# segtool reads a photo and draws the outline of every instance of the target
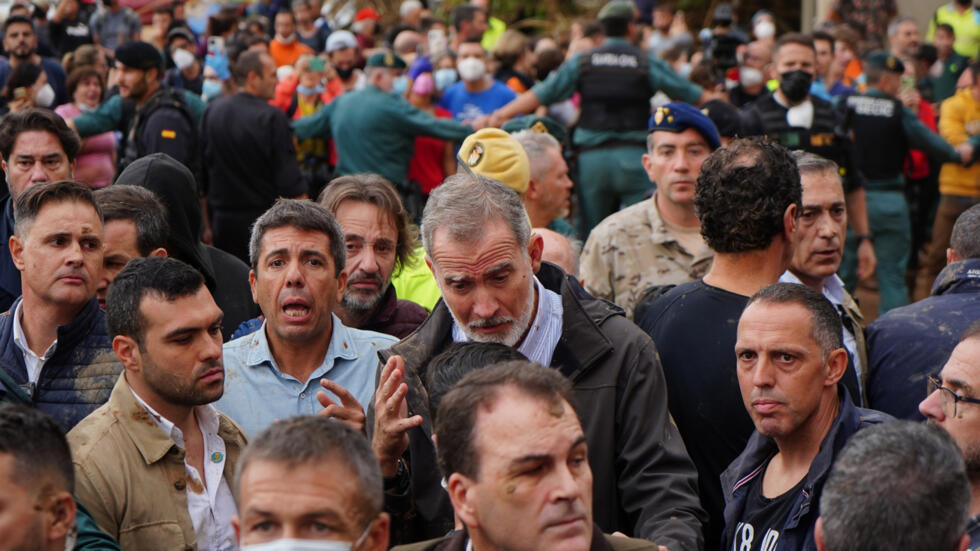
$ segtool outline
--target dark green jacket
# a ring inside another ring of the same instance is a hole
[[[312,137],[325,138],[333,137],[338,155],[337,175],[371,172],[381,175],[396,185],[406,182],[408,166],[414,152],[414,145],[416,136],[431,136],[446,140],[461,141],[474,131],[472,127],[447,118],[437,118],[413,106],[404,99],[385,92],[372,85],[368,85],[363,89],[343,94],[312,115],[301,118],[292,123],[296,138],[301,141]]]
[[[646,540],[608,535],[602,533],[598,526],[594,524],[592,540],[589,551],[656,551],[659,546]],[[412,544],[394,547],[391,551],[466,551],[468,539],[466,532],[461,531],[445,537]]]

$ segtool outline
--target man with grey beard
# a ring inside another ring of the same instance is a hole
[[[593,518],[604,533],[619,531],[676,550],[703,548],[701,529],[704,513],[698,501],[696,471],[668,414],[662,369],[653,342],[624,316],[622,310],[585,292],[576,279],[542,259],[542,237],[532,232],[521,199],[513,190],[495,180],[462,172],[449,178],[431,193],[423,214],[423,248],[444,298],[412,334],[383,353],[373,411],[369,411],[368,430],[386,482],[386,510],[394,516],[394,543],[405,543],[441,536],[453,527],[453,509],[442,485],[432,441],[432,415],[427,406],[426,369],[430,359],[454,342],[497,342],[514,348],[534,362],[557,370],[570,380],[579,403],[593,476]]]
[[[348,277],[342,298],[334,307],[334,312],[347,327],[380,332],[400,338],[408,336],[426,317],[429,312],[414,302],[399,299],[391,282],[393,272],[412,261],[412,253],[417,243],[417,228],[410,222],[408,213],[394,188],[387,180],[376,174],[358,174],[338,177],[329,183],[319,197],[319,202],[332,212],[344,233],[346,252],[346,270]]]

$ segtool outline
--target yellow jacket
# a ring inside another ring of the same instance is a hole
[[[942,103],[938,128],[940,136],[954,146],[964,143],[973,136],[980,134],[980,103],[973,96],[974,87],[959,90],[951,97]],[[980,163],[976,162],[967,167],[954,163],[947,163],[942,166],[939,176],[939,189],[943,195],[980,196]]]

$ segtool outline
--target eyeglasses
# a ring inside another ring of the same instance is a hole
[[[975,404],[980,404],[980,399],[961,396],[957,394],[952,390],[943,386],[941,380],[931,375],[928,379],[928,396],[937,390],[940,390],[941,405],[944,415],[949,415],[948,410],[948,404],[952,401],[953,407],[952,417],[957,417],[957,404],[960,402]]]

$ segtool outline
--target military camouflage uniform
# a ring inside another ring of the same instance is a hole
[[[581,259],[581,273],[587,290],[593,295],[613,302],[625,309],[628,317],[632,318],[633,310],[643,291],[653,285],[678,284],[701,278],[711,265],[711,255],[696,258],[683,249],[665,225],[656,207],[655,197],[626,208],[608,217],[593,229],[584,247]]]

